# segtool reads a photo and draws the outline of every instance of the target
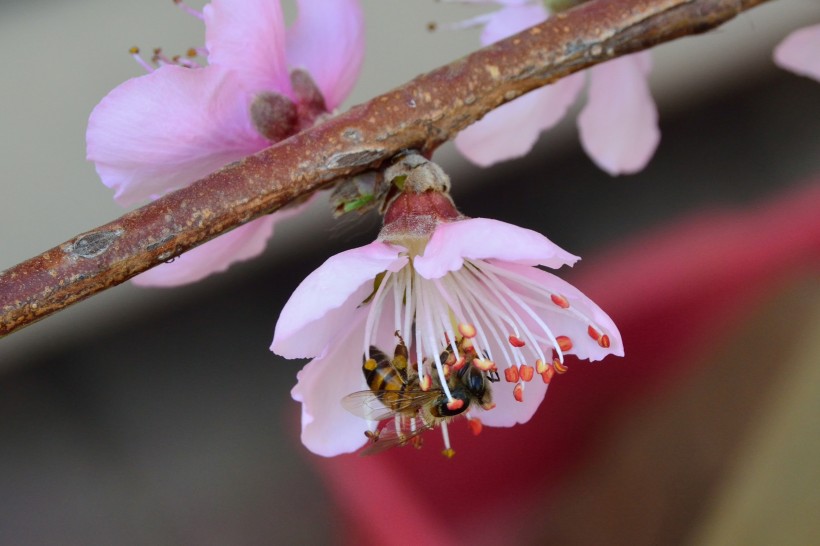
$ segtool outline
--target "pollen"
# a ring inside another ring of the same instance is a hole
[[[481,371],[487,372],[492,370],[496,367],[495,363],[491,360],[483,358],[475,358],[472,362],[475,367]]]
[[[478,418],[473,418],[468,420],[468,426],[473,435],[478,435],[482,432],[483,426],[482,422]]]
[[[371,371],[375,370],[377,366],[377,364],[376,360],[371,358],[366,360],[363,366],[366,370]]]
[[[534,373],[534,367],[524,364],[520,365],[520,372],[519,372],[521,380],[525,382],[528,382],[532,380]]]
[[[472,324],[466,323],[462,323],[457,326],[460,334],[465,338],[470,339],[474,338],[477,334],[476,329]]]
[[[462,408],[464,404],[464,401],[460,399],[453,399],[447,403],[447,408],[452,411],[454,411],[458,410]]]
[[[566,352],[572,349],[573,344],[570,338],[566,336],[556,336],[556,340],[561,351]]]
[[[569,301],[564,296],[556,294],[551,294],[550,298],[554,304],[560,307],[565,309],[570,307]]]
[[[555,373],[555,370],[553,366],[547,366],[547,368],[541,375],[543,382],[548,385],[550,382]]]
[[[442,451],[442,455],[446,457],[447,459],[451,459],[453,458],[455,454],[455,450],[451,448],[447,448]]]
[[[562,374],[566,372],[568,369],[565,364],[564,364],[557,359],[555,359],[552,366],[558,374]]]
[[[549,366],[550,365],[546,364],[543,360],[539,359],[537,359],[535,365],[535,369],[538,374],[542,374],[548,370]]]
[[[505,377],[508,382],[513,383],[518,382],[519,378],[519,371],[516,366],[512,366],[505,369]]]
[[[519,383],[517,383],[514,388],[513,393],[515,400],[519,402],[523,402],[523,393],[524,391],[523,384]]]

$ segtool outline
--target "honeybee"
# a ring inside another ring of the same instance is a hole
[[[374,454],[395,446],[412,445],[417,448],[421,447],[421,433],[448,422],[453,418],[465,412],[473,403],[487,409],[493,407],[489,383],[498,380],[498,374],[484,372],[467,362],[457,369],[451,369],[446,381],[452,398],[448,398],[436,373],[431,373],[427,389],[423,389],[416,368],[409,363],[408,350],[401,336],[396,332],[399,341],[391,358],[375,346],[370,347],[370,359],[363,358],[362,372],[370,389],[353,393],[343,398],[342,405],[353,414],[372,421],[384,421],[392,419],[392,423],[380,424],[375,431],[365,433],[370,441],[359,454],[364,455]],[[452,360],[453,350],[448,346],[440,356],[442,363]]]

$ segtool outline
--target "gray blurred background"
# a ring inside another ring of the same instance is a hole
[[[298,282],[330,254],[373,239],[378,220],[335,225],[321,204],[308,215],[282,226],[263,257],[193,286],[172,290],[144,290],[125,284],[0,341],[0,544],[244,544],[337,542],[338,521],[307,453],[298,442],[298,406],[288,397],[299,363],[280,361],[267,351],[279,309]],[[525,159],[479,171],[445,148],[437,157],[453,177],[457,204],[469,215],[496,217],[541,231],[572,252],[586,257],[620,240],[705,207],[751,203],[820,172],[820,84],[778,70],[770,61],[772,47],[795,27],[820,22],[820,4],[815,0],[782,0],[745,14],[722,30],[657,48],[652,82],[664,136],[650,167],[637,176],[613,179],[595,168],[581,151],[573,119],[542,138],[539,147]],[[0,162],[3,172],[0,212],[0,271],[123,213],[84,158],[84,126],[91,109],[112,87],[142,72],[126,53],[132,45],[180,52],[203,41],[201,23],[174,8],[171,0],[121,1],[0,0]],[[478,31],[428,33],[426,23],[455,21],[486,11],[486,7],[442,5],[431,0],[364,0],[368,23],[368,46],[363,75],[348,104],[361,102],[477,47]],[[719,534],[689,529],[664,543],[707,543]],[[524,198],[503,190],[510,179],[528,189]],[[544,202],[553,203],[549,217],[543,214]]]

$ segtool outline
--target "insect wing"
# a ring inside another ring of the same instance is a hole
[[[396,413],[393,410],[385,406],[374,392],[370,390],[355,392],[344,397],[341,401],[342,406],[348,411],[354,415],[372,421],[379,421],[390,418]]]
[[[379,421],[391,418],[397,415],[413,417],[419,409],[436,400],[442,395],[442,391],[433,389],[427,391],[419,390],[391,391],[385,391],[377,394],[370,390],[366,391],[359,391],[342,398],[342,406],[351,413],[368,420]],[[382,397],[387,397],[389,406],[382,401]]]
[[[394,447],[408,445],[421,440],[419,437],[422,433],[433,428],[433,424],[425,424],[417,420],[414,428],[409,419],[401,419],[398,431],[392,422],[387,424],[359,451],[359,456],[368,456],[380,453]]]

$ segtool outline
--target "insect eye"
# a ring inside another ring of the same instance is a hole
[[[476,394],[480,395],[485,391],[484,377],[482,373],[470,367],[468,367],[466,372],[462,377],[462,381],[468,390]]]

